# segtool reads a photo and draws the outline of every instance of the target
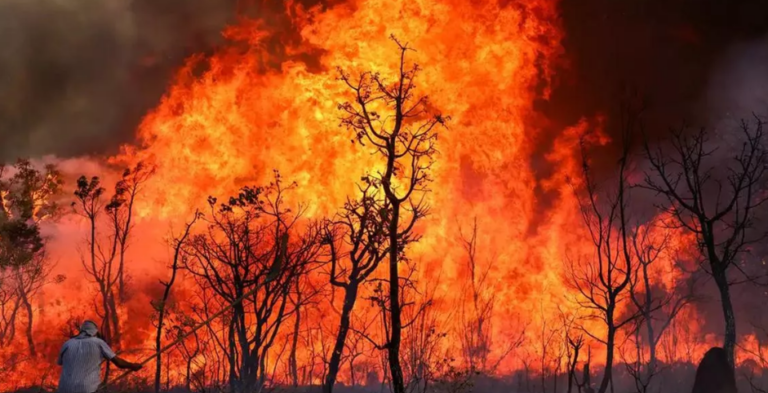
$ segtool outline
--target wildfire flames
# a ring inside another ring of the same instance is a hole
[[[297,183],[285,202],[294,209],[304,205],[303,223],[332,216],[357,192],[361,177],[380,168],[380,161],[340,123],[339,104],[353,99],[348,87],[338,79],[340,69],[350,72],[373,71],[392,81],[400,62],[391,35],[408,44],[407,63],[418,63],[417,92],[429,96],[431,106],[452,118],[439,133],[435,163],[430,170],[429,215],[417,225],[420,240],[408,248],[408,259],[416,266],[417,300],[433,299],[425,325],[406,329],[404,347],[427,331],[445,335],[435,352],[465,363],[462,319],[475,312],[470,292],[476,284],[493,303],[487,334],[492,345],[484,350],[496,374],[508,374],[524,368],[564,367],[563,319],[585,314],[564,271],[567,260],[594,253],[570,180],[581,175],[579,136],[588,129],[598,136],[596,144],[607,144],[600,119],[585,119],[547,142],[541,130],[549,121],[534,109],[534,101],[547,98],[563,58],[561,29],[556,0],[510,1],[428,0],[397,2],[374,0],[355,0],[327,8],[306,8],[293,3],[285,7],[301,37],[300,44],[287,44],[282,59],[269,46],[282,32],[261,20],[246,19],[222,32],[230,43],[210,57],[192,56],[178,72],[159,105],[145,116],[137,132],[137,141],[107,163],[129,168],[142,161],[157,168],[136,199],[134,236],[127,254],[130,292],[118,307],[122,336],[119,347],[129,357],[142,358],[152,355],[155,331],[152,301],[162,296],[157,280],[167,280],[171,250],[167,242],[200,207],[204,212],[208,195],[224,200],[244,186],[270,184],[276,169],[284,181]],[[72,215],[46,226],[55,273],[67,276],[62,282],[47,282],[39,294],[34,313],[37,362],[54,362],[70,318],[92,317],[97,295],[92,283],[81,271],[88,226],[81,217]],[[297,358],[304,383],[322,384],[323,357],[333,342],[342,295],[330,290],[301,315]],[[719,339],[699,327],[695,308],[687,307],[665,334],[666,339],[689,337],[687,350],[660,352],[662,361],[695,361]],[[692,252],[695,240],[681,231],[669,231],[671,253],[661,256],[652,273],[653,284],[672,291],[688,277],[675,267],[680,255]],[[277,382],[290,383],[289,358],[295,316],[288,318],[277,335],[266,366]],[[353,344],[361,354],[355,371],[343,365],[339,381],[360,383],[371,370],[382,376],[381,354],[362,339]],[[41,365],[33,367],[9,367],[1,389],[54,381],[58,371]],[[205,302],[193,279],[183,273],[171,297],[178,310],[191,310]],[[168,354],[162,380],[183,384],[189,354],[178,348]],[[372,285],[359,300],[352,321],[360,329],[376,320],[376,306],[369,301]],[[221,353],[191,362],[192,374],[200,370],[210,378],[221,377],[225,359]],[[119,176],[99,165],[83,167],[83,161],[62,164],[64,171],[101,176],[106,187]],[[28,345],[19,333],[12,344],[1,350],[5,365],[24,362]],[[549,146],[545,164],[557,170],[544,176],[532,162],[538,146]],[[604,345],[589,343],[593,365],[604,361]],[[328,285],[327,271],[313,271],[308,286]],[[551,352],[552,364],[530,366],[528,358]],[[605,324],[585,322],[591,336],[604,337]],[[226,334],[220,322],[201,334]],[[312,55],[319,64],[307,65],[300,54]],[[747,345],[759,347],[754,338],[746,337]],[[476,271],[471,269],[469,247],[472,251]],[[212,342],[204,351],[217,352]]]

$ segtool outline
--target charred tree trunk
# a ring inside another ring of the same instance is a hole
[[[736,325],[735,316],[730,294],[730,286],[727,280],[725,269],[713,269],[713,276],[719,290],[725,325],[724,343],[723,348],[726,354],[728,362],[733,369],[734,365],[734,352],[736,340]]]
[[[185,387],[187,392],[191,392],[190,385],[190,377],[191,371],[192,357],[188,357],[186,364],[185,381]]]
[[[296,295],[299,297],[296,307],[296,313],[295,317],[292,341],[291,346],[291,351],[289,359],[290,375],[291,375],[292,383],[294,387],[298,387],[299,383],[298,372],[298,366],[297,351],[301,320],[301,294]]]
[[[356,283],[349,283],[346,289],[345,299],[343,304],[340,325],[329,364],[326,380],[323,390],[324,393],[331,393],[337,377],[340,365],[346,338],[351,326],[350,320],[351,314],[357,299],[358,288]]]
[[[437,136],[435,127],[446,124],[450,117],[443,116],[428,104],[427,97],[414,96],[415,77],[419,70],[419,66],[408,67],[405,61],[406,54],[410,48],[392,36],[399,49],[399,68],[396,82],[385,80],[379,73],[365,72],[357,79],[340,70],[340,78],[355,94],[354,100],[340,105],[339,109],[343,111],[342,125],[353,131],[358,142],[364,146],[373,146],[371,152],[379,156],[385,166],[384,173],[374,174],[376,186],[383,190],[389,205],[384,214],[389,214],[387,229],[389,265],[388,269],[389,307],[385,312],[389,314],[390,331],[385,344],[380,347],[386,348],[392,388],[395,393],[405,393],[404,379],[400,358],[403,324],[398,264],[407,245],[417,240],[411,234],[416,222],[427,214],[427,207],[417,194],[423,196],[430,181],[428,173],[436,151],[435,143]],[[385,113],[373,108],[382,102],[386,105]],[[395,185],[396,178],[401,184]]]
[[[582,382],[579,386],[579,392],[588,393],[593,393],[594,391],[592,387],[591,378],[590,361],[591,363],[591,350],[590,352],[587,361],[584,366],[582,372],[583,370],[583,377]]]
[[[646,382],[649,383],[652,376],[655,372],[656,366],[656,347],[658,341],[654,330],[653,321],[651,317],[651,308],[653,303],[647,263],[642,264],[644,287],[645,285],[645,305],[643,309],[643,315],[646,326],[647,336],[648,334],[649,359]],[[674,319],[674,314],[669,317]]]
[[[102,299],[101,300],[102,306],[104,313],[101,324],[103,332],[104,337],[111,345],[112,341],[112,330],[110,310],[108,299],[108,295],[106,294],[106,290],[103,284],[104,283],[100,283],[101,295]]]
[[[604,374],[598,392],[603,393],[607,392],[609,386],[612,382],[612,372],[615,342],[616,327],[612,326],[608,326],[606,345],[607,354],[606,355],[606,362]]]
[[[118,346],[120,345],[121,338],[119,317],[116,300],[115,299],[114,291],[110,289],[108,294],[110,314],[110,318],[112,326],[112,337],[113,345]]]
[[[766,236],[751,236],[756,221],[756,213],[768,199],[763,187],[768,169],[768,151],[765,147],[763,132],[764,121],[755,115],[754,127],[743,119],[741,123],[742,140],[741,149],[728,160],[713,157],[712,143],[705,128],[692,133],[685,127],[672,132],[672,152],[665,152],[658,148],[651,149],[649,142],[645,142],[645,151],[654,172],[653,176],[646,176],[644,187],[664,196],[668,203],[667,211],[685,228],[696,236],[702,257],[708,259],[711,274],[719,289],[725,325],[724,350],[729,365],[734,368],[734,351],[736,336],[736,326],[727,273],[731,266],[740,263],[737,256],[747,250],[752,244],[764,241]],[[743,268],[737,267],[740,272],[750,276]],[[751,281],[755,277],[746,277]]]
[[[389,275],[389,290],[391,329],[391,336],[387,346],[388,352],[388,359],[391,373],[392,383],[394,393],[405,393],[404,378],[400,361],[400,350],[402,335],[402,313],[400,301],[399,274],[398,266],[399,258],[399,243],[398,229],[400,210],[399,200],[392,204],[392,213],[390,225]]]
[[[156,333],[155,344],[157,353],[156,358],[155,383],[154,384],[155,392],[159,393],[160,389],[161,364],[162,333],[167,312],[167,303],[171,293],[172,288],[176,280],[177,274],[180,267],[179,260],[182,256],[184,244],[190,233],[192,227],[200,215],[196,210],[194,217],[186,226],[185,230],[179,239],[176,239],[174,246],[174,252],[173,261],[171,267],[171,276],[168,282],[160,282],[164,286],[164,290],[162,299],[156,308],[158,312],[158,321]],[[187,366],[187,389],[189,384],[189,374],[191,361],[192,357],[190,356]],[[122,268],[122,257],[123,253],[121,249],[121,270]]]
[[[165,305],[164,303],[167,299],[168,288],[167,286],[162,303],[158,306],[159,310],[158,322],[155,342],[156,352],[156,365],[155,374],[154,389],[156,393],[160,393],[161,383],[162,355],[160,351],[162,347],[161,340],[162,334],[162,330],[164,325],[165,309]]]
[[[568,388],[567,392],[570,393],[572,392],[573,384],[576,380],[576,369],[578,362],[579,354],[582,344],[582,340],[575,341],[571,340],[568,336],[568,344],[573,350],[572,358],[569,359],[568,370]]]
[[[26,293],[19,294],[20,295],[25,311],[27,315],[27,323],[25,331],[29,352],[31,356],[36,356],[36,349],[33,336],[33,310],[30,302]]]

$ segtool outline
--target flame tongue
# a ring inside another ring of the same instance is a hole
[[[183,220],[210,195],[224,197],[236,193],[240,186],[269,183],[276,168],[285,180],[298,182],[290,203],[310,203],[304,216],[315,219],[335,213],[355,190],[362,175],[379,168],[375,158],[350,140],[355,137],[339,126],[338,104],[349,99],[347,87],[337,80],[336,66],[349,71],[373,71],[389,77],[399,61],[388,37],[393,34],[416,49],[408,57],[421,66],[417,91],[429,95],[431,104],[453,119],[440,136],[429,201],[432,212],[419,229],[424,237],[409,250],[410,259],[418,262],[421,284],[430,288],[437,286],[435,308],[445,324],[440,329],[451,333],[458,328],[450,318],[461,305],[470,272],[461,238],[477,219],[476,259],[489,273],[483,284],[496,298],[491,334],[497,344],[490,348],[492,358],[503,355],[505,345],[525,329],[527,338],[521,353],[536,353],[537,333],[553,326],[563,312],[577,312],[575,304],[564,301],[568,292],[561,272],[566,253],[590,253],[592,249],[566,178],[578,175],[578,134],[591,125],[585,122],[560,133],[547,159],[557,170],[549,179],[538,178],[530,163],[537,143],[541,143],[533,101],[549,94],[547,86],[562,50],[559,44],[562,38],[555,0],[507,1],[418,0],[412,1],[354,0],[330,8],[290,9],[303,42],[285,53],[321,53],[319,71],[297,61],[283,61],[279,69],[267,67],[275,58],[266,48],[265,39],[280,33],[263,30],[252,20],[227,29],[224,36],[237,43],[206,59],[194,57],[181,69],[159,106],[145,117],[138,131],[140,146],[128,146],[111,161],[122,164],[149,161],[158,168],[137,204],[138,225],[145,227],[137,240],[148,246],[161,237],[158,222]],[[160,275],[165,267],[144,254],[132,268]],[[126,306],[133,322],[152,312],[139,300]],[[554,201],[544,212],[534,190],[540,185]],[[305,317],[318,324],[333,311],[327,306]],[[131,341],[139,346],[151,346],[148,332],[137,331]],[[501,364],[500,373],[522,366],[513,359]],[[459,339],[452,336],[448,345],[459,347]],[[597,323],[590,330],[599,337],[601,327]],[[186,291],[194,285],[181,283],[178,291]]]
[[[390,76],[399,59],[388,37],[393,34],[416,50],[407,55],[423,69],[417,81],[420,93],[429,95],[432,104],[453,118],[448,130],[441,133],[438,145],[439,155],[432,174],[431,210],[422,241],[413,248],[414,258],[422,261],[421,273],[444,276],[441,287],[449,290],[462,275],[465,251],[456,246],[460,226],[465,229],[476,216],[480,226],[480,259],[495,260],[492,285],[504,301],[498,305],[500,320],[522,313],[532,315],[543,306],[552,312],[563,291],[559,278],[562,242],[579,216],[551,213],[546,235],[529,237],[537,203],[533,192],[537,180],[528,162],[537,139],[532,104],[537,95],[536,86],[552,76],[551,65],[561,53],[556,4],[552,1],[501,4],[493,1],[430,1],[396,2],[363,0],[339,5],[328,10],[310,9],[295,14],[305,46],[322,49],[322,72],[310,72],[303,63],[285,62],[281,69],[263,72],[262,62],[268,55],[260,42],[267,36],[251,22],[228,29],[227,37],[249,44],[248,51],[225,49],[206,61],[209,68],[198,78],[192,77],[193,62],[183,69],[159,107],[146,116],[140,128],[141,148],[128,150],[117,160],[132,161],[151,158],[158,167],[143,214],[174,216],[204,201],[207,195],[228,195],[244,184],[268,181],[272,169],[279,169],[283,177],[299,184],[294,201],[311,202],[309,216],[317,217],[335,212],[355,189],[355,184],[366,171],[376,170],[375,158],[349,141],[354,137],[339,127],[338,103],[348,100],[347,87],[337,80],[336,67],[352,71],[372,70]],[[567,211],[570,200],[558,206]],[[512,328],[500,323],[498,329]]]

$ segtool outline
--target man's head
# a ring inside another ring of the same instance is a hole
[[[80,327],[80,332],[86,334],[87,336],[94,337],[98,334],[98,325],[94,322],[89,320],[85,320]]]

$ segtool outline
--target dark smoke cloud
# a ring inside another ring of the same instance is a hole
[[[279,1],[256,0],[0,0],[0,110],[0,162],[22,156],[54,155],[68,157],[90,154],[108,154],[116,151],[120,144],[132,141],[136,127],[145,113],[157,104],[176,70],[188,56],[198,53],[210,53],[223,42],[222,31],[228,25],[235,23],[238,15],[257,17],[264,22],[264,27],[279,32],[265,44],[276,59],[287,59],[285,45],[297,45],[299,36],[286,12],[286,3]],[[292,7],[332,6],[342,0],[298,0],[290,3]],[[297,57],[312,67],[316,65],[317,53]]]
[[[644,117],[646,131],[655,139],[663,140],[670,127],[678,126],[685,120],[694,130],[703,125],[712,130],[720,157],[729,157],[740,147],[739,120],[754,113],[768,115],[768,2],[761,0],[669,0],[665,1],[635,0],[562,0],[562,16],[566,31],[564,46],[571,66],[560,73],[561,80],[550,101],[539,107],[555,123],[550,131],[553,135],[582,117],[603,113],[608,116],[606,132],[616,141],[620,138],[616,120],[618,97],[625,86],[632,86],[647,99],[648,107]],[[743,285],[731,288],[739,334],[753,332],[752,323],[768,328],[768,319],[762,311],[768,292],[763,286]],[[722,334],[724,324],[717,289],[711,279],[701,281],[699,294],[705,298],[696,305],[706,332]],[[618,147],[614,144],[604,149],[607,154],[595,155],[594,171],[607,173],[615,172]],[[753,274],[765,277],[768,269],[761,259],[768,248],[761,243],[744,257]],[[543,154],[550,149],[549,138],[542,138],[540,149]],[[647,199],[639,198],[639,205],[650,205]],[[735,271],[733,280],[744,280]],[[766,230],[761,219],[759,230]]]
[[[572,123],[580,117],[601,111],[609,111],[615,107],[617,94],[623,85],[635,87],[648,99],[650,113],[655,122],[666,123],[675,119],[700,117],[703,109],[700,105],[712,77],[712,69],[722,61],[722,57],[736,45],[763,37],[768,33],[768,2],[761,0],[674,0],[662,1],[640,0],[562,0],[561,7],[566,36],[564,44],[571,67],[561,73],[561,82],[549,104],[543,107],[552,117],[566,123]]]
[[[157,103],[177,67],[192,53],[211,51],[221,40],[221,29],[235,21],[236,9],[266,19],[267,25],[290,31],[283,2],[250,0],[248,8],[236,0],[7,0],[0,2],[0,140],[0,160],[48,154],[63,156],[113,152],[120,143],[129,142],[143,114]],[[759,37],[767,31],[765,0],[621,0],[561,0],[562,16],[566,31],[565,47],[571,68],[559,71],[560,79],[551,100],[538,106],[554,122],[553,133],[585,116],[612,109],[619,86],[625,83],[639,87],[650,99],[656,129],[683,118],[701,114],[701,98],[716,60],[733,45]],[[268,46],[278,53],[284,40],[295,39],[296,35],[283,34]],[[303,0],[304,5],[337,3],[341,0]],[[550,148],[545,142],[540,148],[542,153]]]
[[[157,102],[174,70],[191,53],[207,50],[219,42],[221,29],[234,18],[234,0],[5,0],[0,3],[0,102],[0,160],[8,160],[20,156],[37,156],[45,154],[68,156],[112,151],[122,142],[129,141],[142,115]]]
[[[712,125],[720,114],[712,106],[708,90],[713,80],[721,84],[720,73],[726,58],[738,55],[733,49],[768,35],[768,2],[761,0],[561,0],[561,16],[565,31],[564,45],[568,65],[559,71],[557,83],[549,100],[536,106],[552,123],[540,138],[533,164],[541,177],[547,178],[553,169],[543,157],[551,148],[554,137],[583,117],[590,118],[600,113],[607,116],[606,131],[615,142],[621,138],[616,122],[620,98],[628,89],[636,90],[638,96],[645,99],[647,108],[643,117],[645,128],[652,138],[664,138],[670,127],[678,126],[684,121],[696,125]],[[614,144],[594,156],[594,170],[600,175],[615,169],[618,149]],[[540,200],[546,203],[552,199],[542,194]]]

